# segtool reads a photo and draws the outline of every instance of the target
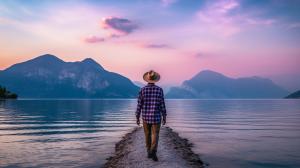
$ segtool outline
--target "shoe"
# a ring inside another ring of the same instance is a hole
[[[152,158],[152,153],[150,152],[148,152],[148,156],[146,157],[151,158]]]
[[[158,161],[158,159],[156,153],[153,153],[152,156],[153,161]]]

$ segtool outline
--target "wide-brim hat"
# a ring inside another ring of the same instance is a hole
[[[143,79],[147,82],[150,83],[154,83],[159,81],[160,79],[160,74],[152,70],[151,70],[147,72],[143,75]]]

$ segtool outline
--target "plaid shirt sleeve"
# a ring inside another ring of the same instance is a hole
[[[160,105],[161,109],[161,113],[164,118],[167,116],[165,103],[164,98],[164,94],[162,88],[161,90],[161,95],[162,93],[161,97],[161,101]]]
[[[138,102],[136,111],[135,115],[136,113],[136,118],[138,118],[139,120],[140,116],[143,102],[142,92],[142,88],[139,93],[138,100]]]

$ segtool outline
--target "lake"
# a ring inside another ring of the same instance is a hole
[[[114,152],[115,143],[119,141],[123,135],[135,128],[135,119],[134,114],[136,106],[136,100],[49,100],[21,100],[14,100],[0,101],[0,167],[99,167],[105,163],[105,159]],[[296,168],[300,167],[300,100],[166,100],[168,115],[167,124],[185,138],[189,139],[194,145],[193,150],[200,155],[203,160],[213,168],[228,167],[251,168],[255,167],[260,168]]]

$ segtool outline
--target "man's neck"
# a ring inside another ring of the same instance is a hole
[[[155,85],[155,83],[148,83],[148,85]]]

